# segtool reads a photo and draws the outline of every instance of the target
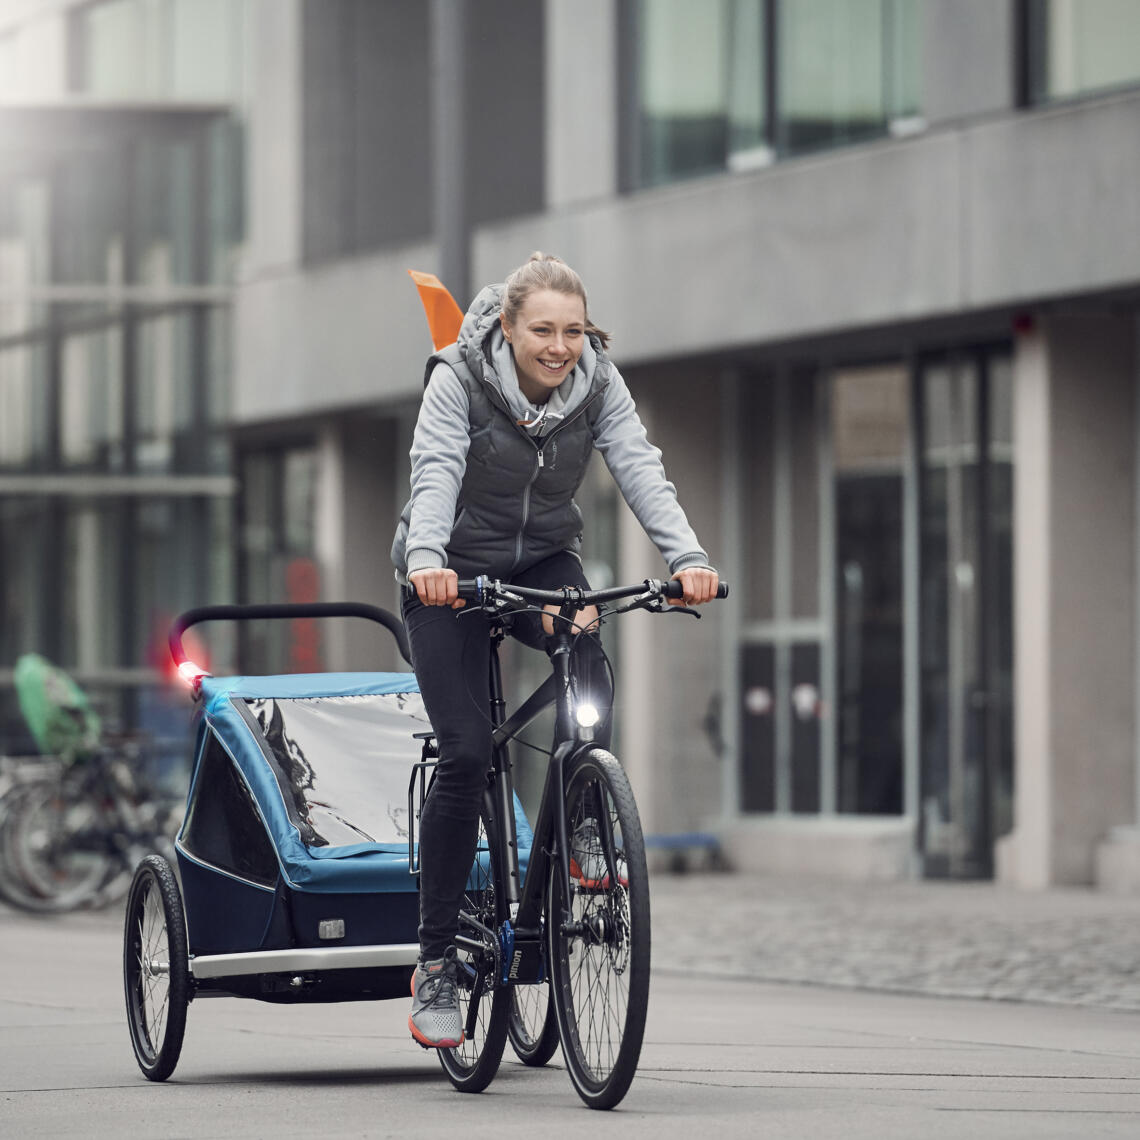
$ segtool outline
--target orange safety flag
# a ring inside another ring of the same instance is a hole
[[[409,270],[410,275],[415,283],[426,314],[434,349],[438,351],[456,341],[463,318],[463,313],[450,293],[435,275]]]

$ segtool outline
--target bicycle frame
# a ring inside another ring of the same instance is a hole
[[[559,607],[549,649],[552,672],[509,718],[506,714],[498,649],[506,635],[502,611],[493,611],[489,656],[490,714],[493,747],[492,766],[484,796],[485,815],[503,842],[491,845],[497,852],[494,881],[501,886],[507,916],[496,932],[488,929],[471,915],[463,911],[456,946],[480,956],[492,945],[500,961],[498,984],[536,983],[544,980],[543,935],[543,906],[552,858],[557,858],[561,882],[562,914],[545,916],[547,922],[558,922],[561,934],[575,936],[584,933],[568,908],[572,893],[565,775],[577,756],[595,745],[592,729],[578,726],[573,705],[574,672],[571,661],[576,614],[587,605],[603,605],[621,599],[635,598],[629,605],[609,613],[621,613],[637,607],[661,610],[664,597],[681,598],[681,583],[646,580],[643,584],[590,592],[571,586],[553,592],[509,587],[479,579],[460,585],[461,595],[481,601],[485,587],[533,610],[537,599]],[[513,807],[514,793],[509,742],[544,710],[552,706],[556,709],[555,740],[533,829],[534,838],[525,878],[521,882]],[[616,868],[616,845],[610,821],[602,811],[598,823],[603,855],[612,874]],[[408,800],[418,779],[422,797],[425,770],[433,765],[431,739],[425,739],[425,759],[414,770]],[[483,979],[480,973],[469,1012],[469,1022],[473,1024]],[[414,809],[409,802],[409,855],[414,856]],[[727,596],[727,586],[721,583],[717,597]]]
[[[572,671],[570,661],[573,637],[566,629],[577,609],[570,601],[563,606],[551,654],[552,672],[510,717],[506,717],[498,649],[506,634],[500,622],[492,630],[489,661],[493,755],[491,775],[484,795],[488,816],[500,831],[502,842],[496,845],[500,865],[495,867],[496,881],[502,885],[509,918],[500,931],[488,932],[498,939],[503,958],[503,984],[542,981],[542,907],[552,851],[556,852],[566,888],[562,897],[570,898],[570,863],[564,785],[567,762],[593,742],[575,727],[572,706]],[[521,882],[513,806],[514,791],[509,741],[551,705],[556,708],[555,746],[547,770],[534,829],[534,840],[525,878]],[[461,931],[456,944],[473,951],[483,950],[484,946]],[[569,912],[556,917],[564,926],[571,921]],[[606,845],[612,862],[612,835]]]

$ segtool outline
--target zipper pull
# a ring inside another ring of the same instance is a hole
[[[537,453],[538,459],[538,466],[540,469],[544,467],[544,454],[542,449],[539,449]]]

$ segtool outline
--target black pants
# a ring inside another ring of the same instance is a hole
[[[456,933],[458,912],[475,853],[480,807],[492,759],[492,736],[489,710],[490,676],[489,663],[490,621],[482,612],[438,606],[425,606],[408,590],[402,608],[418,682],[439,748],[440,758],[420,823],[420,947],[423,960],[441,957]],[[514,584],[550,590],[567,585],[588,588],[579,560],[562,552],[512,576]],[[604,743],[608,733],[612,688],[596,634],[580,637],[574,652],[586,655],[584,674],[590,677],[592,699],[605,714],[605,732],[598,737]],[[510,635],[535,649],[546,649],[547,639],[538,614],[525,614],[511,618]]]

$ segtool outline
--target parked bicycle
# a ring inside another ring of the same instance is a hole
[[[182,802],[158,787],[145,773],[145,747],[137,737],[105,738],[99,749],[66,761],[50,756],[22,765],[5,791],[0,819],[0,898],[14,906],[34,913],[57,913],[81,908],[105,906],[125,896],[138,859],[151,851],[172,852]]]
[[[617,759],[593,740],[601,712],[588,702],[577,668],[575,614],[596,605],[602,620],[637,609],[697,615],[695,611],[666,605],[666,599],[682,597],[680,582],[654,580],[602,590],[521,588],[481,578],[460,583],[460,597],[492,616],[489,717],[493,727],[493,764],[482,806],[479,852],[459,918],[459,995],[466,1036],[458,1048],[438,1050],[442,1066],[455,1087],[467,1092],[483,1090],[496,1074],[508,1036],[523,1062],[543,1065],[561,1042],[572,1083],[587,1106],[606,1110],[619,1103],[630,1088],[639,1060],[648,1005],[650,957],[649,882],[642,831],[632,789]],[[552,673],[509,718],[505,714],[498,650],[512,615],[559,606],[551,653]],[[526,866],[520,866],[509,742],[551,704],[555,709],[555,737]],[[413,779],[423,804],[427,773],[434,761],[428,756]],[[408,841],[414,859],[414,833]],[[723,582],[717,596],[728,596]]]

